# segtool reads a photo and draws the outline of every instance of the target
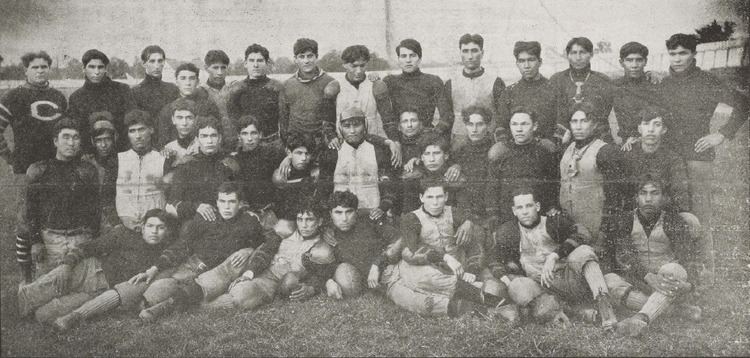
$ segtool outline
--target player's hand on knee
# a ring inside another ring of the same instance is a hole
[[[462,277],[464,270],[461,263],[455,258],[451,255],[450,254],[446,254],[442,257],[444,261],[457,277]]]
[[[671,297],[675,295],[676,285],[668,278],[664,276],[657,274],[652,273],[648,273],[644,278],[648,285],[655,291]]]
[[[329,278],[326,282],[326,286],[327,296],[336,299],[341,299],[343,298],[343,294],[340,286],[334,280],[330,279]]]
[[[543,287],[551,287],[554,277],[554,269],[557,262],[558,256],[556,253],[552,253],[547,256],[542,270],[540,283],[541,283]]]
[[[473,229],[473,223],[468,220],[461,224],[457,230],[455,235],[456,239],[456,244],[460,246],[467,244],[471,241],[471,232]]]
[[[250,251],[245,250],[241,250],[234,253],[230,256],[230,264],[236,268],[240,268],[244,266],[250,256],[252,252]]]
[[[292,300],[301,301],[309,298],[313,296],[315,292],[314,287],[310,285],[304,284],[290,294],[290,299]]]
[[[367,282],[368,280],[368,287],[372,289],[379,287],[380,270],[378,266],[376,265],[372,265],[368,275]]]

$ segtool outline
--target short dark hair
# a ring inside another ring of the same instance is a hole
[[[305,147],[311,153],[314,149],[314,142],[311,136],[307,134],[303,133],[295,132],[291,132],[287,137],[285,141],[286,148],[291,151],[300,147]]]
[[[227,194],[236,193],[238,200],[242,200],[243,199],[242,195],[243,191],[238,183],[230,181],[225,181],[227,182],[223,182],[218,186],[216,192],[217,198],[219,193]]]
[[[696,52],[698,42],[695,35],[691,35],[680,33],[678,33],[671,36],[666,42],[666,46],[668,50],[673,50],[680,46],[684,47],[692,52]]]
[[[401,109],[402,110],[398,113],[399,121],[401,116],[404,113],[414,113],[418,116],[416,117],[421,120],[421,118],[419,118],[419,110],[416,106],[410,105],[408,105]]]
[[[528,114],[533,124],[534,123],[536,123],[538,118],[537,113],[530,108],[525,106],[517,106],[512,108],[510,117],[512,118],[513,115],[517,113],[523,113]]]
[[[166,56],[165,52],[160,46],[156,45],[150,45],[146,47],[145,47],[141,53],[140,57],[142,62],[147,62],[151,55],[156,53],[161,54],[164,59],[166,60]]]
[[[199,131],[200,129],[209,128],[207,127],[214,128],[221,135],[223,128],[222,123],[218,119],[213,116],[209,115],[205,116],[201,115],[202,116],[196,116],[196,131]]]
[[[468,122],[471,115],[475,114],[479,114],[487,124],[491,123],[492,119],[492,115],[490,110],[484,106],[478,105],[470,105],[462,110],[462,118],[464,122]]]
[[[424,153],[424,152],[428,146],[438,146],[446,155],[449,151],[449,143],[444,137],[437,133],[433,132],[427,132],[419,138],[418,143],[420,149],[420,153]]]
[[[358,209],[358,200],[357,196],[347,189],[346,191],[334,191],[329,198],[328,203],[328,209],[332,209],[338,206],[341,206],[347,208],[351,208]]]
[[[510,192],[510,204],[513,204],[514,197],[521,195],[532,195],[535,202],[539,201],[536,196],[536,192],[532,186],[521,184],[513,186]]]
[[[571,106],[569,113],[568,123],[572,117],[572,115],[579,111],[585,112],[587,118],[592,119],[592,122],[598,122],[598,118],[595,118],[595,107],[593,103],[586,101],[575,103]]]
[[[315,195],[309,195],[302,194],[296,201],[294,208],[294,216],[301,214],[309,213],[314,215],[318,219],[323,219],[326,213],[326,211],[322,204],[322,201]]]
[[[648,105],[638,112],[638,117],[642,123],[643,122],[649,121],[655,118],[660,117],[662,118],[664,126],[667,126],[667,123],[670,119],[670,112],[663,108],[658,106],[652,105]]]
[[[256,43],[253,43],[253,44],[247,47],[244,53],[245,59],[246,60],[250,53],[260,53],[267,63],[269,60],[270,55],[269,50],[265,47]]]
[[[539,59],[541,59],[541,46],[539,42],[535,41],[530,41],[526,42],[522,41],[517,41],[514,45],[513,54],[516,59],[518,59],[519,53],[526,52],[531,55],[535,56]]]
[[[649,56],[649,52],[648,48],[644,45],[638,42],[628,42],[622,46],[619,52],[620,59],[625,59],[628,55],[632,54],[636,54],[640,55],[645,59]]]
[[[342,59],[344,63],[352,63],[359,60],[370,61],[370,53],[367,47],[363,45],[353,45],[344,49],[341,55],[341,59]]]
[[[416,53],[421,60],[422,56],[422,49],[421,45],[418,41],[414,39],[409,38],[401,41],[395,50],[398,57],[400,54],[400,50],[401,48],[405,48],[410,50]]]
[[[238,132],[240,132],[245,128],[251,125],[254,125],[259,132],[260,130],[259,120],[254,116],[249,114],[243,116],[238,119],[237,125]]]
[[[300,38],[296,40],[293,46],[293,50],[294,56],[310,51],[318,57],[318,43],[314,40],[307,38]]]
[[[467,33],[463,35],[462,35],[459,40],[459,50],[462,45],[472,43],[476,43],[479,47],[482,51],[483,50],[484,40],[482,36],[478,34],[471,34]]]
[[[46,61],[49,67],[52,63],[51,56],[44,51],[39,51],[37,52],[28,52],[21,56],[21,61],[24,67],[28,68],[31,62],[35,59],[40,58]]]
[[[155,217],[161,220],[166,226],[168,231],[173,232],[176,227],[176,222],[164,209],[155,208],[147,211],[144,216],[143,221],[143,225],[151,218]]]
[[[80,124],[77,120],[67,117],[63,117],[56,122],[53,128],[53,138],[56,138],[63,129],[70,129],[78,131],[80,135]]]
[[[670,188],[667,182],[658,172],[654,171],[647,171],[642,173],[635,178],[636,193],[646,185],[648,184],[652,184],[659,187],[663,192],[669,195]]]
[[[92,60],[97,59],[102,61],[105,66],[107,66],[108,65],[110,61],[108,57],[102,52],[96,49],[90,49],[83,54],[82,58],[82,62],[84,67]]]
[[[153,129],[154,125],[153,119],[149,112],[137,109],[135,109],[125,114],[124,119],[125,128],[129,128],[131,126],[138,124],[142,124]]]
[[[204,63],[207,67],[215,63],[221,63],[229,66],[230,61],[229,57],[224,51],[220,50],[209,50],[204,58]]]
[[[184,111],[190,111],[194,115],[196,115],[198,106],[196,102],[190,99],[186,98],[179,98],[172,103],[172,115],[177,111],[183,110]]]
[[[423,195],[427,189],[435,187],[441,187],[446,194],[448,191],[448,184],[443,180],[430,178],[426,178],[419,181],[419,195]]]
[[[181,63],[175,70],[175,77],[176,79],[181,71],[187,71],[192,72],[196,74],[196,77],[200,77],[199,76],[200,71],[198,67],[192,63]]]
[[[566,54],[570,53],[571,50],[574,45],[578,45],[588,52],[593,54],[593,43],[588,38],[584,37],[573,37],[567,44],[565,50],[566,50]]]

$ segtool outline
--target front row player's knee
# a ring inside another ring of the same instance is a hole
[[[561,311],[562,313],[562,308],[556,296],[548,293],[543,293],[533,300],[531,304],[531,312],[534,319],[541,323],[549,322],[556,318]]]
[[[142,295],[148,306],[151,306],[164,301],[175,295],[180,289],[179,281],[173,278],[165,278],[154,281]]]
[[[316,264],[329,264],[335,262],[335,255],[333,247],[326,243],[321,241],[315,244],[309,251],[310,255],[310,261]]]
[[[508,294],[513,301],[520,306],[526,306],[537,297],[543,293],[542,288],[539,283],[528,277],[520,277],[513,280],[508,287]]]
[[[583,267],[589,262],[593,261],[598,262],[598,258],[594,250],[591,246],[587,245],[581,245],[568,254],[567,261],[576,272],[580,273],[583,271]]]
[[[504,299],[508,299],[508,287],[503,283],[493,278],[491,279],[485,279],[483,282],[483,290],[485,293],[493,295]]]
[[[659,275],[681,281],[687,281],[688,277],[687,271],[684,268],[684,267],[677,263],[668,263],[661,266],[658,272]]]
[[[348,263],[341,263],[337,268],[334,274],[334,280],[341,288],[342,294],[346,297],[352,297],[360,295],[364,288],[362,275],[354,266]]]
[[[301,287],[301,278],[299,274],[294,272],[291,272],[286,274],[282,277],[281,282],[279,288],[279,295],[283,298],[289,297],[291,293],[297,290]]]

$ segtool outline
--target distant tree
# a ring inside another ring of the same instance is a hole
[[[336,50],[331,50],[322,56],[318,61],[318,66],[325,71],[330,72],[344,72],[343,61],[341,58],[341,54]]]
[[[127,73],[130,73],[130,67],[128,63],[122,59],[116,57],[112,57],[110,61],[108,68],[108,73],[111,79],[125,79]]]
[[[25,69],[22,64],[18,64],[11,64],[7,66],[3,66],[0,70],[0,79],[5,80],[25,80]]]
[[[696,30],[698,43],[707,43],[712,42],[725,41],[729,39],[734,32],[736,27],[736,23],[729,21],[724,22],[723,26],[718,23],[717,20],[713,20],[710,24],[704,26]]]
[[[389,62],[385,59],[380,57],[377,53],[374,52],[370,54],[370,60],[367,66],[367,70],[378,71],[388,70],[393,69]]]
[[[292,60],[287,57],[278,57],[274,62],[273,60],[272,67],[273,73],[281,73],[279,74],[294,73],[296,70],[296,65]]]
[[[242,58],[238,58],[235,62],[231,63],[229,67],[228,68],[228,75],[233,76],[247,75],[247,72],[244,65],[244,59]]]
[[[83,79],[84,77],[83,69],[83,65],[81,61],[75,58],[70,58],[67,62],[65,66],[60,68],[62,77],[64,79]]]
[[[132,75],[134,78],[145,78],[145,70],[143,66],[139,56],[134,56],[133,66],[131,67]]]
[[[612,51],[610,42],[605,40],[604,40],[597,42],[594,50],[595,54],[606,53],[611,53]]]

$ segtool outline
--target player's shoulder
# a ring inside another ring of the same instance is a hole
[[[35,181],[42,177],[46,171],[49,167],[49,160],[42,160],[31,164],[27,169],[26,173],[27,179],[30,182]]]

